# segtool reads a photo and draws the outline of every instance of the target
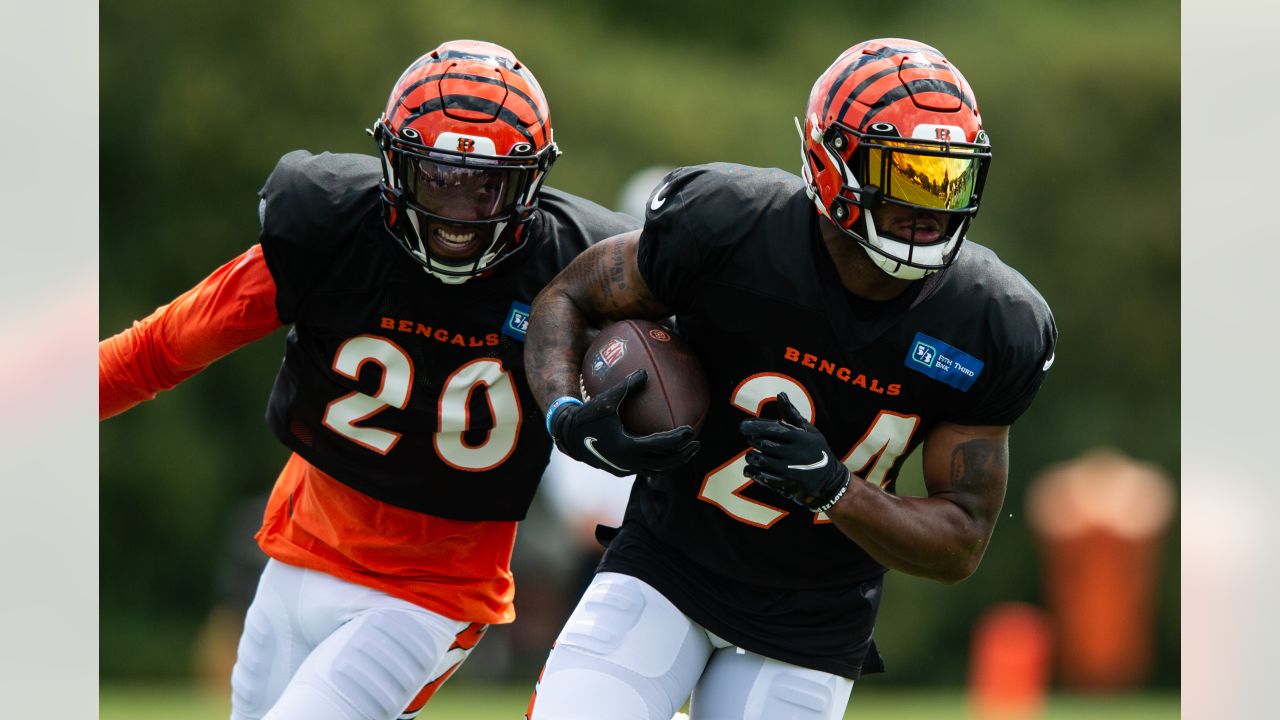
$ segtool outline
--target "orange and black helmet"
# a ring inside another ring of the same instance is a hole
[[[383,177],[381,188],[386,224],[400,245],[433,276],[454,285],[486,272],[519,251],[526,241],[525,229],[536,209],[539,191],[559,151],[554,141],[547,101],[533,74],[506,48],[482,41],[458,40],[445,43],[414,61],[394,84],[385,111],[371,129],[382,159]],[[484,234],[478,251],[465,258],[445,258],[433,253],[425,235],[429,222]]]
[[[866,41],[847,49],[817,80],[811,90],[802,129],[802,173],[818,212],[860,243],[880,268],[894,277],[915,280],[943,269],[956,258],[969,225],[976,213],[992,154],[973,92],[960,71],[935,48],[913,40],[892,38]],[[876,227],[871,211],[885,203],[946,217],[946,227],[927,242],[918,242],[913,229],[908,237],[896,237]]]

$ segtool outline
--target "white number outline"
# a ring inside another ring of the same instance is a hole
[[[523,418],[519,397],[511,373],[505,369],[500,360],[489,358],[478,358],[462,365],[447,378],[442,388],[437,405],[438,427],[432,441],[437,454],[444,463],[455,469],[474,472],[485,472],[504,463],[515,450]],[[494,424],[482,442],[472,446],[466,443],[463,435],[470,426],[470,399],[482,384],[487,388],[486,399]],[[445,406],[448,400],[460,395],[461,420],[457,417],[455,408]],[[505,412],[514,409],[515,423],[502,423]],[[475,458],[479,458],[479,464],[465,464]]]
[[[868,483],[883,489],[887,484],[886,476],[889,470],[910,446],[910,442],[919,426],[920,416],[912,414],[903,414],[881,409],[866,431],[841,461],[855,477],[861,477]],[[815,514],[815,524],[832,522],[825,512]]]
[[[851,472],[880,487],[884,487],[886,475],[893,464],[910,446],[910,442],[919,426],[920,416],[881,410],[863,435],[841,461]],[[739,493],[753,482],[742,474],[747,449],[705,474],[697,498],[715,506],[737,521],[767,530],[791,512],[748,498]],[[814,418],[812,398],[804,387],[792,377],[776,373],[758,373],[743,380],[732,393],[730,403],[757,418],[765,402],[776,399],[778,394],[785,391],[796,407],[811,423]],[[832,522],[826,513],[815,513],[813,523],[818,524]],[[864,477],[859,474],[870,468]]]
[[[400,440],[402,434],[380,428],[355,425],[391,407],[403,410],[407,406],[413,384],[413,364],[407,353],[400,346],[388,339],[377,335],[361,334],[348,339],[339,346],[332,364],[333,371],[356,382],[366,362],[374,362],[382,368],[378,389],[372,396],[356,391],[331,401],[327,406],[322,417],[322,425],[365,448],[383,455],[388,454]]]
[[[457,470],[484,472],[502,464],[514,453],[523,421],[522,409],[513,374],[497,358],[478,358],[465,363],[447,377],[442,387],[437,406],[437,427],[432,446],[443,463]],[[369,450],[385,456],[395,447],[403,434],[381,428],[358,425],[390,407],[406,409],[412,392],[415,373],[409,354],[393,341],[380,335],[362,334],[348,339],[339,346],[332,364],[332,371],[357,382],[366,363],[373,362],[382,368],[379,386],[372,396],[356,391],[333,400],[326,406],[321,422],[324,427]],[[467,445],[462,436],[470,427],[470,399],[481,384],[487,388],[487,403],[494,422],[484,441],[476,445]],[[469,465],[467,461],[478,456],[480,460]],[[459,399],[456,409],[451,400]]]
[[[746,466],[745,457],[749,449],[745,449],[732,458],[705,475],[697,497],[715,506],[736,520],[765,529],[769,528],[791,512],[742,496],[739,492],[753,483],[741,472]],[[757,373],[741,381],[730,396],[731,404],[757,418],[765,402],[775,399],[780,392],[787,392],[799,411],[812,421],[813,409],[812,399],[805,388],[791,377],[775,373]]]

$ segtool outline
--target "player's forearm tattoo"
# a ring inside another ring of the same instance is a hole
[[[612,245],[608,267],[609,277],[612,282],[620,291],[626,289],[625,272],[625,259],[621,242],[614,242]]]
[[[669,315],[670,311],[651,295],[643,281],[638,281],[630,268],[629,251],[634,238],[617,237],[592,246],[570,264],[534,301],[525,352],[526,374],[535,397],[543,408],[558,397],[579,392],[579,370],[581,358],[588,346],[588,328],[604,326],[609,319],[632,318],[656,319]]]
[[[610,314],[623,297],[621,292],[625,287],[622,256],[622,243],[615,241],[606,241],[585,252],[578,260],[570,264],[553,286],[568,296],[575,299],[574,306],[593,323],[598,323],[601,316]]]
[[[669,315],[669,311],[651,295],[644,283],[628,279],[632,271],[629,256],[633,240],[616,238],[604,242],[589,251],[592,261],[584,270],[583,275],[572,278],[574,283],[585,283],[581,287],[589,289],[590,308],[583,308],[592,324],[600,326],[606,318],[640,317],[653,319]]]
[[[1003,500],[1008,464],[1008,450],[1006,442],[986,439],[976,439],[956,445],[952,455],[951,472],[951,488],[964,499],[963,503],[973,517],[992,521]]]
[[[592,264],[593,273],[590,282],[599,294],[600,307],[607,312],[618,312],[627,298],[626,267],[623,241],[614,240],[606,243],[602,250],[600,262]]]
[[[561,294],[545,292],[535,300],[527,338],[525,355],[526,375],[535,398],[544,409],[556,398],[566,395],[577,395],[578,360],[585,350],[584,334],[588,322],[568,298]]]

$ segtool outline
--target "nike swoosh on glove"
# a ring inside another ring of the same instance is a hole
[[[781,420],[754,419],[743,421],[739,428],[751,447],[746,456],[747,467],[743,470],[746,477],[815,512],[826,511],[841,498],[847,489],[852,476],[833,452],[823,436],[792,404],[785,393],[779,393],[777,398],[781,411]]]
[[[617,411],[626,397],[643,386],[647,379],[647,372],[641,369],[633,372],[622,381],[599,393],[581,405],[567,404],[556,412],[550,423],[553,439],[560,450],[570,457],[620,477],[645,472],[669,470],[685,463],[699,450],[700,444],[694,437],[694,430],[688,425],[645,436],[632,435],[625,430]]]

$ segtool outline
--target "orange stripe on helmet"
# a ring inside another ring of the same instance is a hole
[[[498,120],[512,127],[532,144],[533,135],[517,115],[509,109],[493,101],[470,95],[450,95],[429,100],[421,105],[412,113],[404,116],[403,125],[411,124],[420,118],[438,112],[443,112],[451,117],[474,122],[486,122]]]
[[[508,77],[491,77],[458,71],[453,68],[446,70],[432,67],[429,73],[407,85],[393,102],[397,106],[414,106],[414,94],[430,97],[436,95],[429,90],[437,82],[447,85],[447,94],[471,94],[481,96],[489,96],[496,101],[502,101],[507,92],[524,101],[530,116],[526,123],[531,126],[544,123],[547,112],[546,104],[531,97],[528,86],[521,83],[512,83]]]
[[[460,40],[447,42],[417,60],[400,76],[388,100],[386,115],[391,126],[397,128],[422,116],[438,110],[464,121],[487,122],[497,119],[515,128],[537,147],[551,144],[549,112],[544,93],[533,76],[506,48],[482,41]],[[479,98],[501,106],[501,110],[468,98]]]
[[[974,110],[971,100],[954,84],[936,79],[914,81],[896,87],[883,95],[854,123],[850,123],[851,127],[860,128],[871,122],[875,117],[895,104],[910,99],[915,105],[924,109],[941,112],[956,112],[964,106]]]
[[[937,111],[959,111],[961,103],[974,110],[974,101],[962,77],[940,52],[930,46],[914,41],[899,39],[889,39],[863,43],[847,51],[833,64],[833,68],[844,65],[825,88],[824,119],[836,120],[855,128],[862,127],[876,114],[906,97],[912,97],[922,108]],[[854,102],[866,108],[857,119],[848,116]],[[844,97],[838,112],[832,114],[832,108],[840,97]],[[876,92],[875,85],[883,81],[885,92]]]
[[[868,75],[891,72],[899,66],[898,58],[915,54],[929,53],[943,60],[941,53],[932,47],[913,40],[892,38],[864,42],[846,50],[831,66],[836,67],[843,63],[847,64],[837,77],[833,79],[823,106],[825,110],[829,110],[839,89],[853,76],[864,77]]]

